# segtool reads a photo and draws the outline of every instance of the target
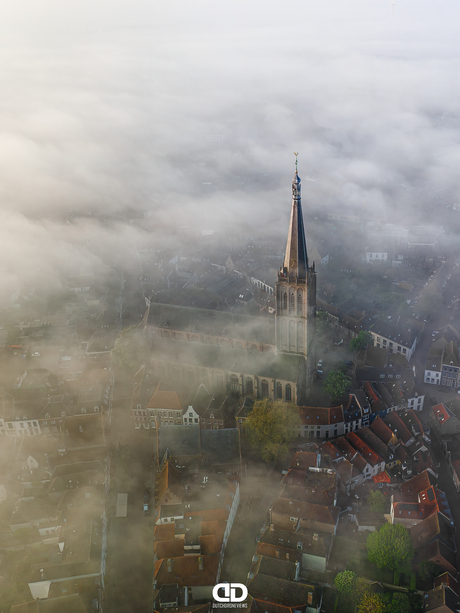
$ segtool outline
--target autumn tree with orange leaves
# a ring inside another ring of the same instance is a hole
[[[288,451],[290,442],[299,435],[300,420],[298,407],[293,404],[280,401],[273,402],[266,398],[255,402],[253,408],[244,425],[244,430],[251,445],[260,451],[263,460],[268,462],[283,457]]]

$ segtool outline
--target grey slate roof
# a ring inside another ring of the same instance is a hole
[[[201,430],[201,445],[203,453],[207,453],[207,465],[214,465],[237,464],[240,462],[240,454],[239,431],[236,427],[231,429],[207,430]]]
[[[411,348],[415,340],[418,331],[414,325],[400,323],[396,325],[390,322],[384,321],[377,321],[370,327],[370,331],[376,334],[386,338],[408,348]]]
[[[303,360],[303,356],[286,354],[276,354],[272,351],[261,352],[257,351],[249,351],[230,347],[204,344],[199,343],[189,344],[158,338],[155,342],[155,354],[161,354],[165,361],[174,361],[180,363],[207,368],[207,367],[240,373],[254,375],[262,377],[273,378],[296,382],[298,377],[298,371]]]
[[[168,305],[152,302],[149,313],[149,324],[158,327],[217,336],[222,336],[236,339],[260,342],[268,344],[275,344],[275,331],[274,320],[270,318],[247,316],[207,309],[201,309]]]
[[[189,424],[187,425],[162,425],[159,430],[158,438],[159,446],[158,445],[160,459],[168,449],[174,457],[183,456],[187,456],[200,455],[201,451],[200,438],[200,429],[198,424]]]

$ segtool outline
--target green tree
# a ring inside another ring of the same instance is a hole
[[[255,402],[252,410],[245,423],[244,428],[250,444],[259,450],[264,461],[269,461],[277,459],[285,455],[288,450],[290,442],[298,435],[298,431],[300,424],[300,419],[298,409],[294,404],[279,401],[273,402],[268,399],[264,399]]]
[[[386,613],[411,613],[412,609],[411,603],[409,598],[407,594],[399,592],[393,593],[391,602],[387,605],[386,609]]]
[[[334,580],[334,585],[339,592],[344,596],[349,597],[354,593],[355,588],[357,579],[357,575],[353,571],[349,570],[346,570],[337,574]]]
[[[149,354],[147,341],[143,334],[143,329],[137,325],[133,325],[122,330],[119,335],[115,343],[114,349],[112,351],[112,361],[115,366],[126,370],[132,373],[136,372],[148,359]]]
[[[367,500],[369,504],[371,510],[376,513],[384,513],[387,507],[387,502],[385,496],[378,490],[376,490],[371,492],[368,496]]]
[[[370,534],[367,540],[368,560],[380,568],[387,568],[401,572],[410,572],[410,567],[411,561],[414,555],[410,534],[405,526],[398,524],[394,525],[390,524],[385,524],[378,532],[374,532]]]
[[[385,613],[385,607],[383,599],[380,595],[375,593],[370,592],[365,594],[364,594],[359,603],[357,609],[356,608],[357,613]]]
[[[351,379],[347,376],[340,370],[332,370],[328,375],[325,380],[323,384],[323,388],[326,393],[330,395],[333,401],[340,400],[343,396],[346,390],[350,387],[351,383]]]
[[[442,569],[439,565],[432,561],[422,560],[420,563],[418,573],[420,578],[424,581],[429,581],[433,579],[439,575],[442,571]]]
[[[364,596],[370,592],[370,583],[363,577],[358,577],[355,584],[355,592],[354,594],[356,602],[359,602]]]
[[[361,330],[356,337],[351,339],[350,343],[350,347],[352,350],[357,352],[366,349],[368,345],[373,344],[373,339],[371,333],[367,331]]]

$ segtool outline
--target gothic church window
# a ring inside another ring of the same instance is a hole
[[[231,391],[235,391],[235,392],[239,391],[239,386],[238,377],[235,375],[231,375],[230,380],[230,385]]]
[[[295,297],[294,293],[291,293],[290,298],[290,308],[291,312],[294,312],[295,308]]]
[[[292,400],[291,385],[289,384],[288,383],[285,387],[285,395],[286,401],[290,401]]]
[[[269,393],[269,391],[268,382],[265,380],[263,380],[261,384],[261,391],[262,397],[268,397]]]
[[[300,292],[298,292],[297,299],[297,314],[300,315],[302,314],[302,293]]]
[[[253,394],[253,381],[251,378],[247,377],[246,380],[246,394],[251,395]]]
[[[287,310],[287,294],[285,291],[283,299],[283,306],[284,310]]]
[[[277,399],[282,399],[282,387],[281,383],[278,382],[276,386],[277,394]]]

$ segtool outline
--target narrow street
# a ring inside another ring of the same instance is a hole
[[[105,613],[115,612],[120,613],[151,613],[153,604],[153,525],[154,471],[155,437],[148,436],[148,432],[135,431],[131,419],[131,397],[122,392],[122,383],[116,381],[112,409],[112,419],[111,438],[113,454],[112,459],[111,485],[108,509],[108,531],[107,564],[105,599]],[[115,517],[117,493],[128,493],[128,508],[127,517]],[[151,492],[150,506],[151,514],[143,515],[143,491],[147,488]]]
[[[239,507],[226,549],[221,579],[222,581],[246,583],[248,574],[257,545],[256,538],[260,533],[260,529],[264,523],[268,525],[266,521],[268,508],[274,497],[281,480],[281,473],[272,471],[267,467],[264,473],[248,470],[248,480],[242,480],[240,487],[241,498]]]

